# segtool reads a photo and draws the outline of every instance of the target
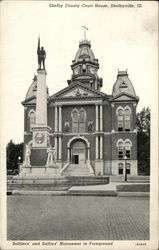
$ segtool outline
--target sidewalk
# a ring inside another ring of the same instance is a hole
[[[68,191],[61,190],[57,191],[37,190],[23,190],[21,189],[13,190],[11,194],[16,195],[55,195],[53,196],[68,195],[87,196],[127,196],[125,197],[131,196],[135,196],[139,197],[140,196],[142,197],[147,196],[145,197],[149,196],[149,192],[137,192],[131,191],[133,192],[127,192],[123,191],[118,192],[116,187],[119,185],[130,185],[130,183],[120,182],[110,182],[112,183],[102,185],[82,186],[74,186],[67,190]],[[137,183],[137,185],[145,185],[142,183]],[[136,185],[136,183],[131,183],[131,185]]]

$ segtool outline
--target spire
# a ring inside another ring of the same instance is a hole
[[[86,30],[90,30],[85,26],[82,26],[82,27],[84,30],[84,40],[87,40],[86,35]]]

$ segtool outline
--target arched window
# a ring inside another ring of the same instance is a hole
[[[124,127],[123,120],[123,109],[121,108],[117,110],[117,121],[118,131],[123,131],[123,125]]]
[[[36,120],[36,112],[34,110],[30,110],[29,114],[30,122],[30,132],[32,132],[32,125],[35,124]]]
[[[132,158],[131,157],[131,148],[132,144],[130,140],[126,140],[125,143],[125,155],[127,158],[128,159]]]
[[[76,110],[75,109],[72,113],[72,131],[73,133],[77,133],[78,131],[78,111]]]
[[[131,113],[129,108],[126,108],[124,112],[125,124],[125,131],[130,131],[130,115]]]
[[[119,174],[123,174],[123,163],[119,163],[118,166],[118,172]]]
[[[84,109],[82,109],[79,111],[76,109],[75,108],[72,112],[72,132],[74,133],[78,133],[78,132],[82,133],[85,132],[85,125],[86,113]]]
[[[118,159],[123,159],[124,155],[124,142],[121,140],[119,140],[117,144],[118,150]]]
[[[80,110],[79,113],[79,132],[85,132],[85,111],[84,110]]]

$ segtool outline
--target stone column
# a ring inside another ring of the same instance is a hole
[[[100,105],[100,131],[103,131],[103,105]]]
[[[96,136],[96,159],[98,159],[98,136]]]
[[[99,130],[98,125],[98,105],[96,103],[96,131],[98,131]]]
[[[44,70],[38,70],[37,73],[38,73],[37,78],[37,92],[36,109],[36,124],[41,125],[47,125],[47,99],[46,82],[46,71]]]
[[[61,106],[59,106],[59,132],[62,132],[62,113]]]
[[[55,106],[55,132],[57,132],[57,106]]]
[[[103,136],[100,136],[100,159],[103,159]]]
[[[61,161],[61,137],[59,137],[59,158]]]
[[[56,155],[55,156],[57,160],[57,149],[58,151],[57,146],[57,137],[55,137],[55,143],[54,144],[56,152]]]

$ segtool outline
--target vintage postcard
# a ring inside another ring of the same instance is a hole
[[[10,1],[0,1],[0,13],[1,17],[0,30],[0,103],[1,124],[0,129],[1,173],[0,246],[2,250],[35,249],[130,249],[158,250],[158,244],[158,1]]]

